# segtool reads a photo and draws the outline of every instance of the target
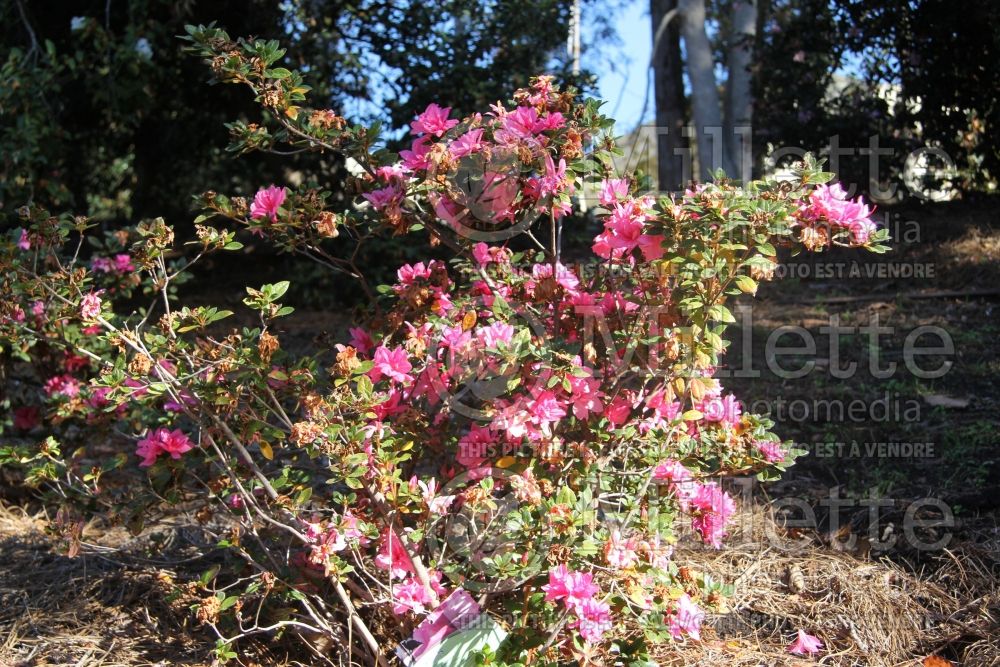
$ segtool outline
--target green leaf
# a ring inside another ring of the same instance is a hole
[[[732,323],[736,321],[729,309],[720,304],[715,304],[709,310],[709,318],[713,320],[729,323]]]
[[[293,74],[291,71],[285,68],[274,68],[272,69],[268,69],[264,71],[264,76],[268,78],[279,79],[284,79],[289,77]]]
[[[203,573],[200,578],[200,581],[203,586],[207,586],[208,583],[213,580],[220,570],[222,566],[216,565],[210,568]]]
[[[280,299],[287,291],[290,285],[290,281],[283,281],[270,285],[264,285],[264,291],[268,293],[273,300]]]
[[[750,294],[756,294],[758,286],[757,282],[748,276],[744,275],[738,275],[735,279],[735,284],[742,292]]]

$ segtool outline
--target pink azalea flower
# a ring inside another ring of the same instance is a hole
[[[712,398],[702,402],[699,407],[699,411],[702,412],[704,420],[708,422],[718,423],[723,422],[730,425],[735,425],[740,422],[741,406],[733,394],[729,394],[721,398]]]
[[[874,211],[867,205],[863,203],[861,195],[853,200],[847,198],[847,194],[840,182],[832,185],[820,185],[810,194],[808,207],[804,212],[807,219],[824,221],[834,226],[850,229],[855,243],[865,243],[871,233],[875,232],[876,226],[870,217]]]
[[[447,131],[458,124],[458,120],[449,120],[449,116],[451,111],[450,107],[443,108],[432,102],[410,125],[412,132],[416,134],[423,133],[440,137]]]
[[[350,345],[354,347],[360,354],[365,355],[374,347],[374,342],[370,335],[361,327],[353,327],[348,330],[351,336]]]
[[[596,237],[593,247],[595,254],[604,258],[621,258],[638,248],[645,259],[649,261],[661,257],[664,251],[662,247],[663,235],[648,235],[644,233],[646,215],[643,202],[630,201],[614,204],[611,215],[605,223],[605,231]]]
[[[629,183],[627,179],[603,179],[599,195],[599,201],[602,206],[609,207],[615,205],[618,201],[627,197],[629,189]]]
[[[648,541],[644,541],[639,544],[639,550],[645,553],[648,561],[651,566],[662,570],[667,570],[670,565],[670,560],[673,553],[673,546],[668,544],[664,544],[658,534]]]
[[[572,396],[573,415],[580,420],[586,420],[590,414],[601,414],[604,409],[603,400],[604,394],[600,391],[601,381],[594,378],[570,377]]]
[[[427,609],[434,606],[436,599],[422,584],[416,576],[411,576],[402,583],[393,585],[393,605],[392,609],[395,614],[400,615],[410,612],[421,614],[425,613]]]
[[[438,515],[442,515],[446,514],[448,509],[455,499],[455,495],[441,496],[437,496],[437,480],[432,478],[429,482],[418,480],[414,477],[411,481],[415,481],[422,494],[422,498],[427,505],[431,514]]]
[[[795,641],[786,649],[791,653],[801,655],[818,653],[823,646],[823,642],[816,637],[808,634],[799,628]]]
[[[589,643],[599,643],[605,633],[613,627],[610,614],[610,607],[608,603],[591,598],[583,601],[576,605],[574,609],[579,619],[572,624],[579,630],[582,638]]]
[[[402,412],[406,406],[401,405],[402,399],[402,393],[394,387],[388,391],[386,400],[372,407],[372,410],[375,414],[377,420],[381,422]]]
[[[166,428],[160,427],[137,443],[136,454],[143,459],[140,463],[140,467],[149,467],[155,463],[160,454],[167,454],[174,459],[180,459],[181,455],[194,448],[191,440],[179,428],[172,431]]]
[[[169,412],[179,413],[184,412],[186,407],[190,407],[197,404],[197,399],[187,391],[182,389],[178,394],[179,401],[168,395],[163,404],[163,409]]]
[[[478,128],[469,131],[462,135],[449,145],[449,150],[452,156],[456,159],[475,153],[481,152],[485,145],[482,140],[484,129]]]
[[[517,439],[527,436],[537,438],[538,434],[530,414],[527,410],[524,398],[520,398],[509,403],[499,398],[496,402],[496,413],[491,423],[491,428],[497,432],[505,433],[508,438]]]
[[[87,405],[96,410],[102,410],[111,404],[111,402],[108,396],[111,392],[110,387],[97,387],[92,391],[91,395],[87,400]]]
[[[556,271],[555,275],[557,284],[569,292],[573,292],[578,288],[580,283],[579,279],[572,269],[559,262],[556,266]],[[551,263],[539,263],[532,266],[532,278],[536,282],[553,276],[553,268]]]
[[[670,612],[668,620],[671,634],[675,640],[681,640],[685,634],[700,641],[700,629],[705,613],[691,599],[688,594],[684,594],[676,601],[676,607]]]
[[[376,565],[383,570],[388,570],[392,577],[401,579],[407,575],[414,572],[412,563],[398,535],[390,529],[386,529],[382,535],[378,554],[375,558]]]
[[[678,461],[673,459],[666,459],[658,464],[654,469],[652,479],[677,483],[690,481],[692,478],[690,471]]]
[[[682,510],[688,510],[693,499],[697,496],[701,485],[694,480],[689,470],[678,461],[672,459],[668,459],[659,463],[653,471],[653,479],[668,482],[671,491],[677,499]]]
[[[623,539],[619,530],[615,529],[611,534],[605,545],[605,559],[611,567],[618,569],[623,569],[631,567],[638,562],[638,542],[636,538],[632,537],[627,539]]]
[[[374,367],[367,373],[373,382],[377,382],[384,377],[388,377],[392,380],[404,384],[413,383],[413,377],[408,374],[412,367],[407,355],[406,350],[401,347],[390,350],[383,345],[376,350],[374,356]]]
[[[516,331],[512,325],[502,322],[493,322],[489,326],[478,329],[476,333],[476,338],[482,346],[489,348],[498,348],[500,344],[509,345]]]
[[[716,548],[720,548],[722,539],[725,535],[725,526],[729,518],[735,511],[735,504],[731,497],[714,482],[700,485],[690,503],[691,507],[698,512],[692,519],[692,528],[700,534],[702,539]]]
[[[413,171],[427,170],[430,166],[429,158],[428,157],[431,150],[431,137],[427,136],[423,136],[416,139],[409,150],[404,150],[400,152],[400,157],[404,166]]]
[[[12,314],[6,317],[15,322],[24,322],[26,318],[25,312],[21,306],[16,303],[13,307]]]
[[[557,422],[566,415],[566,411],[560,401],[551,390],[543,390],[529,404],[528,411],[532,418],[533,422],[544,428],[550,423]]]
[[[631,401],[625,396],[620,395],[613,400],[606,408],[604,414],[608,419],[612,427],[618,427],[626,423],[631,413],[632,409]]]
[[[273,221],[277,219],[278,210],[284,202],[286,198],[286,192],[284,188],[273,186],[260,189],[255,195],[250,210],[250,214],[253,219],[268,218]]]
[[[473,248],[473,255],[475,260],[479,265],[484,266],[490,263],[493,259],[490,253],[490,248],[485,242],[478,242]]]
[[[482,193],[477,197],[475,210],[487,209],[484,213],[479,213],[480,218],[497,224],[506,220],[514,220],[515,214],[511,207],[517,198],[520,190],[520,185],[517,177],[508,173],[492,171],[487,171],[484,175]]]
[[[135,271],[135,267],[131,259],[130,255],[123,253],[118,253],[113,259],[114,270],[120,273],[130,273]]]
[[[546,130],[546,123],[539,120],[537,111],[534,107],[520,106],[516,109],[504,115],[502,119],[502,137],[509,141],[534,138],[534,134]]]
[[[565,125],[565,117],[559,112],[551,112],[542,117],[538,125],[539,131],[546,131],[558,129]]]
[[[388,183],[398,183],[405,180],[409,171],[403,163],[398,162],[391,165],[385,165],[380,167],[375,170],[375,176],[382,181]]]
[[[317,542],[323,533],[323,526],[321,522],[317,521],[302,521],[302,534],[311,542]]]
[[[364,194],[363,197],[372,204],[373,208],[378,211],[398,211],[403,198],[403,190],[396,184],[394,183],[383,188]]]
[[[429,279],[432,274],[431,266],[426,266],[422,261],[412,265],[408,264],[401,266],[397,271],[397,277],[400,284],[404,286],[412,284],[420,279]]]
[[[49,396],[61,395],[70,398],[76,397],[79,393],[80,389],[80,385],[79,381],[69,375],[64,375],[52,376],[45,384],[44,389],[45,393]]]
[[[540,587],[546,592],[545,601],[563,601],[568,606],[575,606],[592,598],[598,591],[598,587],[593,582],[592,573],[573,572],[564,564],[560,564],[549,571],[549,583]]]
[[[771,463],[783,461],[786,455],[779,441],[754,441],[756,447],[764,456],[766,462]]]
[[[91,292],[83,296],[80,305],[80,313],[83,320],[92,321],[100,317],[101,311],[102,301],[96,293]]]
[[[345,539],[351,541],[358,540],[360,544],[365,545],[370,541],[365,537],[364,533],[359,526],[359,519],[351,513],[350,510],[346,510],[342,518],[340,529]]]
[[[493,455],[493,451],[498,439],[495,433],[489,428],[471,424],[469,432],[459,441],[458,454],[456,458],[457,462],[467,467],[472,468],[480,466],[485,460]]]
[[[540,179],[539,188],[539,198],[552,196],[553,197],[557,196],[564,191],[573,191],[573,185],[566,175],[566,160],[562,158],[556,166],[551,155],[546,153],[544,160],[545,170],[545,175]]]

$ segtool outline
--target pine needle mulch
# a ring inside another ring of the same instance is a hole
[[[1000,529],[995,525],[963,526],[961,541],[910,564],[833,549],[816,536],[796,534],[800,548],[788,549],[781,530],[761,507],[742,508],[743,528],[721,551],[707,550],[684,544],[677,554],[691,569],[734,584],[735,594],[726,600],[724,612],[706,618],[701,640],[658,647],[652,655],[662,665],[749,666],[850,665],[881,667],[960,665],[970,667],[1000,665]],[[169,601],[172,582],[194,579],[208,566],[198,551],[196,536],[185,541],[184,527],[175,527],[168,544],[145,542],[142,550],[136,550],[126,533],[107,532],[89,544],[85,529],[82,554],[70,559],[56,539],[46,533],[43,519],[0,505],[0,664],[4,667],[37,667],[55,665],[86,667],[209,665],[214,638],[193,622],[190,612]],[[800,628],[822,639],[825,648],[816,658],[796,658],[785,650]],[[311,664],[262,648],[253,659],[242,659],[246,665]]]

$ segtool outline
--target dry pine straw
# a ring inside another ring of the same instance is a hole
[[[825,664],[886,666],[921,665],[925,657],[938,653],[960,659],[964,666],[1000,665],[1000,588],[996,576],[1000,547],[995,527],[988,539],[956,545],[934,556],[934,562],[919,577],[886,559],[874,562],[814,544],[792,553],[766,544],[764,529],[777,530],[761,508],[744,508],[743,514],[752,518],[748,535],[717,551],[686,547],[678,549],[678,559],[716,579],[735,584],[735,594],[726,600],[728,612],[707,619],[702,641],[662,645],[652,655],[661,665],[752,666]],[[0,506],[0,666],[74,665],[81,667],[206,664],[211,638],[189,624],[189,620],[166,602],[163,575],[179,573],[154,567],[124,566],[93,552],[71,560],[57,551],[41,520]],[[799,627],[823,640],[826,649],[815,659],[799,659],[787,653],[786,648]],[[281,657],[260,655],[258,664],[294,664]],[[197,566],[187,576],[198,576]]]
[[[889,667],[921,665],[928,656],[945,655],[967,667],[1000,665],[1000,542],[995,525],[985,546],[970,541],[936,553],[920,576],[887,559],[871,560],[831,549],[805,537],[806,547],[794,550],[769,546],[764,530],[781,532],[760,508],[742,510],[756,515],[747,539],[735,539],[723,550],[680,549],[676,558],[716,579],[735,584],[735,595],[725,600],[730,612],[708,619],[702,642],[662,647],[656,655],[662,665],[784,665],[815,664]],[[824,651],[814,660],[797,659],[785,650],[800,628],[824,641]]]

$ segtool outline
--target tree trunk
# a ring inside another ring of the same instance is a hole
[[[714,71],[715,65],[712,50],[705,28],[706,17],[704,0],[678,0],[678,8],[682,19],[681,32],[686,49],[688,72],[690,78],[693,122],[697,145],[701,180],[710,180],[713,171],[721,167],[731,174],[731,168],[726,164],[722,138],[723,131],[718,90]]]
[[[752,168],[752,123],[753,101],[750,69],[757,28],[757,0],[736,0],[732,6],[732,29],[727,57],[728,73],[724,135],[726,162],[733,171],[727,174],[734,178],[745,181],[750,180]]]
[[[681,58],[679,25],[680,19],[677,13],[677,0],[650,0],[650,9],[652,20],[653,43],[652,64],[653,68],[657,146],[658,184],[659,192],[681,191],[692,176],[686,139],[683,135],[684,113],[683,63]]]

